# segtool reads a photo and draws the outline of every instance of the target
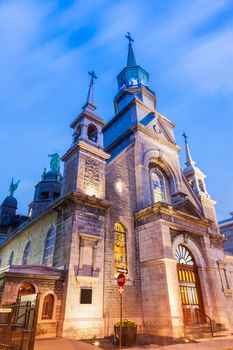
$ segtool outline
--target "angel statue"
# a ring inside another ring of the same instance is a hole
[[[14,193],[18,187],[20,180],[14,184],[13,179],[12,177],[12,179],[9,190],[11,198],[12,196],[13,198]]]
[[[54,172],[59,173],[60,171],[60,155],[59,157],[58,153],[54,153],[54,154],[47,155],[51,158],[50,162],[50,166],[51,170],[56,171]]]

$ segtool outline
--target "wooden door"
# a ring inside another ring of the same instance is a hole
[[[203,305],[198,276],[197,268],[195,264],[194,260],[191,254],[185,246],[179,245],[176,252],[176,258],[178,262],[177,267],[179,284],[180,288],[181,301],[182,305],[184,319],[184,323],[188,324],[199,323],[200,319],[199,315],[203,315]]]

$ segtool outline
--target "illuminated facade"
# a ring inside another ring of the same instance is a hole
[[[155,93],[149,88],[149,74],[136,63],[130,35],[126,35],[129,40],[127,64],[117,77],[118,92],[114,100],[115,115],[107,125],[97,113],[93,98],[94,73],[90,72],[91,78],[87,100],[81,112],[70,125],[73,131],[71,146],[63,156],[64,174],[60,174],[59,157],[56,153],[51,155],[50,170],[43,173],[41,181],[36,185],[34,198],[29,207],[29,217],[23,220],[16,215],[17,202],[12,193],[3,201],[0,210],[1,248],[0,293],[2,303],[15,301],[18,296],[26,298],[37,292],[41,292],[37,336],[44,337],[57,336],[83,338],[101,337],[113,334],[113,324],[119,317],[119,298],[116,277],[120,273],[127,275],[123,302],[123,317],[135,320],[138,326],[138,331],[166,336],[179,337],[185,335],[201,336],[202,327],[208,327],[208,315],[218,326],[218,331],[228,333],[233,331],[232,295],[233,291],[233,258],[223,252],[224,237],[220,234],[214,208],[215,202],[210,198],[205,185],[205,176],[193,161],[185,134],[186,167],[180,171],[179,156],[180,147],[176,143],[173,129],[175,124],[157,111]],[[18,185],[12,182],[12,192]]]

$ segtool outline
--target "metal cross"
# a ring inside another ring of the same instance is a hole
[[[97,78],[97,77],[94,71],[89,72],[87,73],[91,76],[91,80],[90,84],[93,84],[95,78],[96,80]]]
[[[185,141],[186,145],[187,144],[187,140],[188,138],[186,134],[185,135],[185,131],[182,135],[184,137]]]
[[[128,32],[126,33],[128,34],[124,36],[128,39],[130,44],[132,44],[130,43],[135,41],[132,39],[132,38],[130,33]]]

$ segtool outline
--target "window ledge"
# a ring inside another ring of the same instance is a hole
[[[38,324],[42,324],[49,323],[49,324],[53,323],[57,323],[58,322],[54,319],[40,319],[39,321],[38,319]]]
[[[76,275],[76,279],[77,281],[88,282],[97,282],[99,279],[99,277],[89,276]]]
[[[223,289],[223,292],[225,296],[230,297],[232,296],[232,290],[230,289]]]

